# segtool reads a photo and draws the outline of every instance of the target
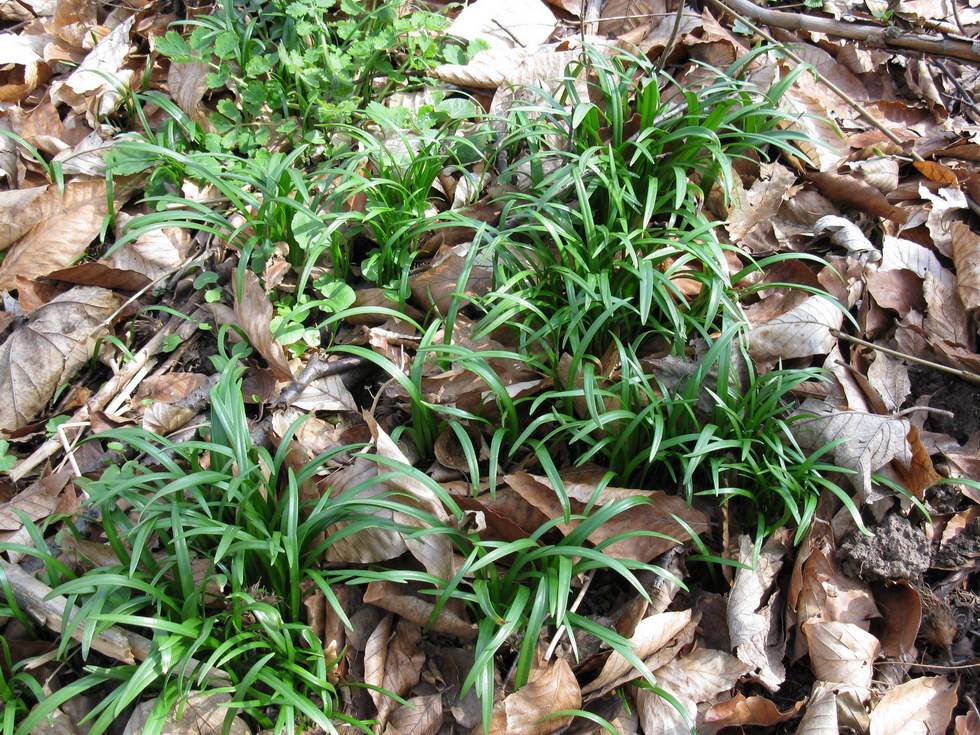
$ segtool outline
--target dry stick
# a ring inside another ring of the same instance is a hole
[[[83,406],[69,420],[74,423],[89,421],[91,410],[100,410],[125,386],[148,365],[151,360],[162,350],[165,339],[182,328],[188,327],[192,330],[198,326],[192,322],[186,322],[183,317],[173,316],[163,328],[149,340],[125,367],[110,380]],[[10,472],[10,480],[16,483],[56,452],[62,446],[59,437],[53,437],[45,442],[32,454],[17,464]],[[195,292],[184,307],[185,311],[192,310],[201,299],[200,292]]]
[[[581,603],[594,578],[595,570],[590,570],[587,575],[579,592],[569,609],[570,613],[576,611]],[[545,662],[549,661],[556,649],[567,628],[566,624],[562,624],[557,631],[543,658]],[[573,635],[570,631],[568,635]]]
[[[910,362],[945,372],[962,378],[973,383],[980,384],[980,375],[964,369],[951,368],[942,364],[919,358],[900,352],[854,337],[835,329],[831,329],[830,333],[837,338],[852,342],[856,344],[870,348],[888,355],[900,358]]]
[[[812,73],[818,81],[829,89],[842,100],[855,109],[863,119],[885,135],[893,142],[900,146],[905,142],[879,121],[859,103],[832,82],[825,77],[812,65],[808,65]],[[785,44],[781,44],[769,34],[754,24],[747,18],[730,8],[727,3],[739,6],[748,5],[762,12],[762,8],[757,8],[746,0],[708,0],[714,5],[731,14],[753,31],[771,43],[778,47],[778,51],[799,64],[807,64]],[[924,160],[920,155],[912,151],[910,155],[916,161],[920,162]],[[780,27],[786,27],[775,23],[768,23]],[[773,11],[780,15],[791,15]]]
[[[22,570],[19,566],[0,559],[0,570],[9,583],[14,598],[19,606],[41,624],[56,633],[60,633],[66,614],[72,622],[81,610],[77,607],[69,604],[65,596],[51,596],[52,588]],[[91,648],[115,660],[130,664],[144,660],[153,652],[153,640],[115,625],[113,625],[92,637]],[[85,625],[78,625],[73,630],[72,637],[81,642],[85,632]],[[204,665],[192,658],[186,670],[188,676]],[[225,681],[230,681],[226,672],[212,667],[208,672]]]
[[[973,43],[904,32],[894,27],[839,22],[831,19],[761,8],[748,0],[727,0],[723,3],[711,0],[713,4],[723,7],[734,14],[740,14],[760,23],[789,30],[800,30],[868,42],[874,45],[897,51],[919,52],[935,56],[944,56],[980,63],[980,47]]]

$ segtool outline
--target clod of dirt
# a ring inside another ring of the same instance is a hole
[[[963,530],[961,534],[943,543],[936,552],[933,564],[935,568],[945,570],[957,570],[967,567],[972,567],[976,559],[980,557],[980,526],[973,524]]]
[[[896,513],[889,513],[877,527],[869,527],[874,534],[868,538],[856,530],[844,540],[840,548],[844,573],[857,578],[877,577],[884,579],[895,579],[899,578],[918,580],[930,566],[931,556],[930,544],[923,531],[913,526],[909,520]]]
[[[909,366],[909,374],[912,384],[913,399],[930,393],[929,406],[949,412],[949,414],[937,413],[929,413],[925,423],[925,428],[933,432],[949,434],[964,444],[970,435],[980,429],[980,387],[959,378],[928,368]]]

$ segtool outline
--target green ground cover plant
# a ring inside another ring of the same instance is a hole
[[[830,490],[857,516],[856,506],[824,473],[840,470],[821,458],[833,445],[805,454],[790,431],[793,388],[821,377],[815,368],[753,372],[739,301],[753,291],[740,283],[759,263],[734,274],[703,202],[712,191],[730,192],[734,159],[767,160],[795,150],[802,134],[784,128],[780,100],[794,74],[762,93],[740,78],[762,49],[684,90],[643,56],[586,49],[555,91],[532,90],[542,100],[491,119],[472,100],[438,94],[418,111],[390,110],[373,101],[395,87],[403,89],[438,59],[464,53],[429,36],[442,22],[428,11],[398,16],[392,3],[234,1],[214,15],[189,20],[190,33],[168,32],[156,49],[178,63],[204,61],[213,67],[207,84],[219,94],[209,133],[159,94],[130,95],[127,113],[141,129],[118,140],[111,162],[112,175],[149,177],[143,212],[118,233],[115,249],[166,227],[206,232],[239,257],[232,290],[281,254],[291,270],[291,294],[274,296],[273,336],[297,356],[328,342],[327,352],[361,358],[405,391],[407,420],[391,434],[416,450],[416,466],[364,455],[433,490],[453,520],[438,520],[394,490],[362,498],[384,475],[304,505],[299,492],[332,457],[364,447],[339,446],[298,469],[286,461],[295,424],[274,450],[253,447],[241,386],[247,347],[226,350],[221,332],[206,438],[176,444],[139,428],[100,433],[126,461],[80,483],[90,497],[87,507],[119,562],[71,570],[44,550],[44,530],[32,529],[37,548],[10,546],[44,562],[47,581],[82,612],[62,629],[59,657],[79,678],[47,697],[28,673],[7,664],[0,689],[19,703],[4,716],[3,734],[24,735],[73,695],[96,691],[103,695],[88,719],[98,735],[141,698],[158,697],[145,732],[158,732],[175,702],[206,685],[231,696],[227,714],[280,734],[347,723],[370,733],[370,724],[342,715],[333,666],[303,613],[303,599],[317,589],[349,627],[334,584],[415,583],[433,604],[430,626],[449,602],[461,603],[477,626],[474,660],[460,687],[479,693],[485,730],[493,717],[499,659],[514,659],[508,687],[527,685],[544,635],[564,629],[596,640],[628,661],[647,685],[680,710],[624,637],[576,611],[570,601],[572,581],[600,570],[650,600],[637,571],[683,583],[656,564],[612,557],[607,547],[654,531],[630,530],[595,544],[588,539],[597,528],[651,501],[641,495],[600,504],[605,487],[670,488],[691,502],[702,495],[738,505],[758,540],[791,523],[798,541],[812,520],[821,491]],[[491,498],[508,468],[528,462],[550,478],[562,513],[517,542],[488,538],[460,527],[460,506],[420,469],[447,432],[461,447],[473,496],[486,484]],[[460,561],[452,578],[378,564],[342,569],[321,564],[328,546],[363,529],[378,527],[414,538],[443,535]],[[405,314],[423,236],[460,224],[475,232],[446,314],[432,306],[418,322]],[[405,367],[360,344],[330,344],[346,321],[366,314],[393,318],[421,335]],[[487,170],[502,160],[498,187],[488,199],[502,214],[491,224],[431,206],[439,175],[457,176],[484,192]],[[91,651],[92,636],[112,624],[140,629],[154,638],[150,657],[132,666],[100,661]],[[474,375],[485,388],[475,408],[445,404],[425,394],[424,379],[451,369]],[[609,470],[582,511],[574,512],[554,457]],[[495,361],[519,361],[540,375],[547,389],[512,393]],[[475,319],[474,340],[501,336],[513,349],[475,349],[453,341],[458,316]],[[354,285],[380,287],[389,298],[384,307],[354,308]],[[477,263],[492,268],[490,292],[476,297],[466,287]],[[187,179],[218,192],[213,200],[197,201],[180,190]],[[169,117],[151,125],[145,111],[155,105]],[[194,287],[214,286],[217,277],[207,270]],[[408,522],[385,520],[378,511],[396,512]],[[69,518],[65,532],[83,535]]]

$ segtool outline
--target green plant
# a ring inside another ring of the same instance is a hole
[[[683,583],[658,565],[613,557],[605,550],[614,543],[638,536],[667,537],[652,531],[638,530],[624,531],[594,545],[587,540],[592,533],[619,516],[651,501],[638,495],[600,505],[596,503],[612,475],[598,484],[589,502],[578,512],[573,512],[560,478],[554,478],[559,496],[564,498],[564,514],[541,525],[529,537],[511,542],[482,538],[478,533],[453,532],[450,537],[463,560],[451,581],[443,580],[425,572],[385,571],[350,573],[349,583],[356,584],[373,581],[422,583],[421,592],[435,598],[430,624],[450,599],[462,600],[478,624],[474,664],[462,684],[461,696],[474,686],[481,701],[484,730],[488,732],[498,684],[494,675],[498,655],[506,650],[517,655],[510,684],[515,691],[524,686],[540,652],[541,637],[548,627],[556,630],[562,627],[593,636],[624,657],[647,683],[683,712],[683,707],[667,693],[657,689],[657,681],[626,638],[575,611],[570,599],[572,581],[582,575],[602,571],[618,577],[648,600],[648,594],[633,572],[641,570],[661,576],[683,588]],[[550,540],[562,523],[570,526],[558,540]],[[568,636],[577,657],[575,635]]]
[[[273,143],[324,145],[327,125],[346,122],[357,108],[397,87],[404,89],[442,59],[444,43],[434,35],[446,25],[443,16],[422,9],[400,14],[398,3],[320,0],[224,0],[216,14],[185,22],[192,30],[187,38],[172,30],[158,42],[156,49],[177,63],[204,61],[213,67],[208,77],[208,88],[218,91],[227,88],[232,94],[220,97],[210,120],[215,132],[209,134],[207,144],[210,149],[253,153]],[[385,80],[380,92],[375,86],[376,80]]]
[[[495,291],[487,301],[483,332],[507,323],[514,327],[525,350],[539,354],[557,379],[562,354],[572,355],[571,375],[585,359],[600,359],[618,341],[628,345],[646,340],[671,351],[682,350],[691,335],[708,335],[722,314],[735,315],[725,252],[701,206],[705,196],[716,184],[726,197],[732,188],[731,160],[785,150],[801,135],[777,127],[784,118],[777,102],[792,80],[785,80],[764,95],[737,78],[757,54],[742,59],[725,71],[715,71],[703,84],[664,100],[659,85],[674,82],[645,59],[618,52],[610,57],[589,49],[581,66],[570,70],[554,98],[539,89],[541,104],[513,110],[501,146],[513,161],[500,175],[518,188],[502,196],[503,220],[496,243]],[[583,85],[598,102],[582,95]]]
[[[100,435],[121,450],[129,447],[147,458],[105,468],[100,478],[83,483],[118,564],[95,565],[76,576],[43,551],[43,535],[35,528],[36,547],[16,547],[47,562],[50,581],[81,612],[63,624],[59,654],[71,666],[77,665],[72,636],[81,630],[80,659],[89,663],[78,679],[45,699],[13,731],[24,735],[68,698],[97,687],[106,694],[88,717],[93,733],[103,732],[132,702],[151,693],[159,695],[144,733],[157,732],[176,701],[208,685],[230,694],[229,716],[237,712],[262,728],[291,733],[304,722],[335,733],[335,722],[346,722],[368,732],[368,727],[333,710],[338,696],[321,643],[302,619],[303,599],[312,589],[320,590],[346,625],[351,625],[331,588],[332,574],[318,568],[320,555],[335,541],[368,526],[401,531],[402,527],[375,514],[378,509],[396,510],[433,529],[439,522],[383,493],[364,500],[360,496],[367,485],[382,481],[374,478],[333,496],[329,491],[307,505],[300,501],[300,488],[312,482],[319,467],[345,446],[294,470],[287,461],[291,431],[275,453],[252,446],[242,398],[240,358],[246,354],[241,345],[230,355],[223,351],[214,359],[223,377],[213,389],[210,439],[175,444],[139,429],[114,430]],[[110,625],[134,626],[149,632],[154,644],[146,659],[134,665],[100,664],[91,657],[92,636]]]

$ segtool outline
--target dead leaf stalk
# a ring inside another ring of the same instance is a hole
[[[953,368],[934,362],[913,356],[866,341],[833,329],[829,332],[837,338],[870,348],[888,355],[906,360],[913,363],[928,367],[960,377],[970,382],[980,385],[980,375],[964,369]]]

